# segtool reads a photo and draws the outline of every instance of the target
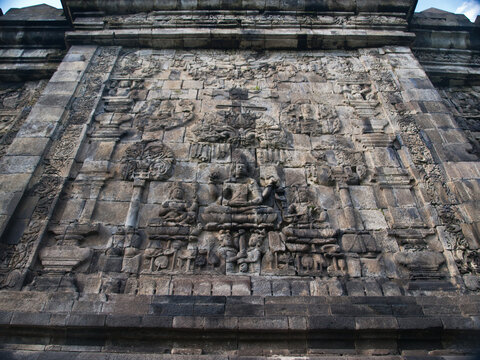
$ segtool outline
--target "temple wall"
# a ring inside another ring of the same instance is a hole
[[[33,261],[26,284],[33,289],[57,288],[64,277],[75,278],[76,285],[70,291],[180,294],[231,295],[270,295],[275,293],[303,295],[370,293],[380,295],[393,289],[400,294],[415,292],[421,284],[438,289],[461,287],[445,231],[431,199],[445,197],[445,188],[429,181],[442,177],[433,157],[473,156],[441,143],[434,143],[432,156],[421,138],[422,128],[412,132],[411,108],[418,107],[416,117],[422,117],[422,107],[444,106],[408,48],[386,48],[350,51],[272,52],[260,54],[248,52],[134,50],[98,47],[76,90],[62,128],[41,164],[44,174],[29,185],[27,199],[31,208],[40,191],[57,199],[46,208],[41,197],[31,220],[52,212],[43,241],[38,247],[39,261]],[[98,67],[112,69],[105,86],[98,85]],[[10,233],[8,243],[22,249],[25,239]],[[299,290],[291,289],[288,277],[298,278]],[[205,280],[197,285],[196,276]],[[78,258],[75,249],[85,254]],[[238,172],[238,163],[246,168]],[[115,291],[107,289],[113,282]],[[89,124],[89,132],[81,130]]]
[[[50,79],[19,83],[22,72],[13,72],[0,97],[1,132],[0,169],[1,200],[0,277],[0,357],[19,359],[26,356],[114,359],[169,358],[235,359],[242,356],[314,359],[328,356],[389,359],[467,357],[475,353],[479,314],[478,248],[479,244],[478,79],[475,44],[463,31],[458,51],[469,51],[469,60],[446,67],[438,58],[444,42],[430,42],[432,24],[410,19],[408,2],[377,7],[371,2],[320,3],[317,17],[307,13],[306,2],[284,3],[286,14],[271,5],[262,13],[258,2],[177,4],[138,2],[129,7],[122,2],[68,1],[66,17],[74,22],[65,35],[68,51]],[[149,13],[131,14],[144,5]],[[214,11],[207,17],[204,7]]]

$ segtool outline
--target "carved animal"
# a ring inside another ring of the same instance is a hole
[[[220,259],[212,249],[209,249],[208,253],[207,254],[207,260],[208,264],[212,266],[212,268],[217,267],[219,266],[221,261]]]
[[[313,257],[314,265],[314,270],[322,270],[325,266],[326,268],[327,264],[325,258],[320,254],[313,254],[312,257]]]
[[[303,268],[308,270],[312,270],[314,265],[314,261],[312,257],[310,256],[303,256],[301,259],[301,263]]]
[[[160,256],[156,258],[154,262],[156,272],[162,269],[166,269],[168,266],[169,260],[167,256]]]

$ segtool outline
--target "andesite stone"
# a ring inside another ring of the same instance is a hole
[[[480,22],[471,23],[466,17],[432,9],[414,14],[416,1],[206,0],[129,1],[63,0],[63,11],[44,5],[12,10],[0,17],[0,313],[1,359],[264,359],[268,358],[305,359],[471,359],[477,353],[480,330],[480,127]]]

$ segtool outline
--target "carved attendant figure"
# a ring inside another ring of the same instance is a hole
[[[188,206],[185,197],[185,192],[180,183],[175,183],[170,192],[170,200],[164,202],[161,209],[159,211],[159,215],[158,222],[164,224],[171,223],[172,225],[181,224],[190,224],[194,222],[196,218],[196,212],[198,205],[196,197],[190,206]]]

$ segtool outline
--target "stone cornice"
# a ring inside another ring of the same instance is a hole
[[[66,33],[66,42],[71,45],[89,44],[132,47],[141,46],[161,49],[166,48],[184,48],[257,49],[348,49],[389,45],[408,45],[415,39],[413,34],[401,31],[371,30],[343,29],[286,29],[282,28],[270,29],[256,29],[247,31],[240,29],[225,29],[191,28],[177,29],[129,29],[86,31],[74,31]]]
[[[416,0],[385,0],[381,1],[363,0],[359,1],[353,0],[334,1],[328,0],[291,0],[287,1],[283,0],[169,0],[155,1],[151,0],[139,1],[83,0],[63,0],[64,7],[75,17],[82,13],[115,14],[121,15],[162,10],[247,10],[270,11],[295,11],[324,12],[328,11],[333,12],[352,12],[357,14],[363,12],[403,13],[406,16],[416,7]]]

